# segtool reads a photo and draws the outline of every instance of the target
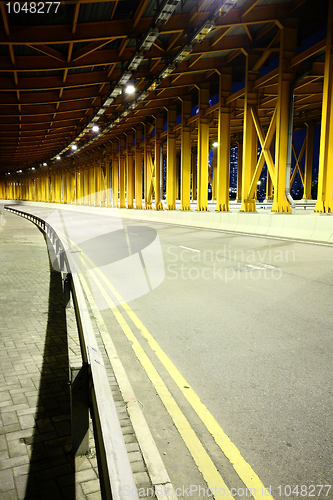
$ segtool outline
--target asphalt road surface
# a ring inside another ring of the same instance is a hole
[[[333,499],[332,350],[333,248],[328,246],[136,221],[122,221],[109,217],[69,212],[60,216],[44,209],[38,211],[40,216],[48,214],[51,223],[58,219],[59,229],[75,244],[68,250],[74,254],[86,256],[86,271],[98,306],[144,412],[178,497],[203,498],[213,491],[215,498],[250,498],[250,491],[255,498],[298,498]]]

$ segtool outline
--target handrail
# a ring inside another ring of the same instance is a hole
[[[59,268],[66,273],[65,286],[69,288],[72,295],[80,341],[83,364],[87,376],[86,383],[86,389],[89,393],[88,404],[92,414],[102,498],[104,500],[135,500],[139,499],[133,475],[111,390],[107,376],[101,352],[99,351],[88,308],[75,267],[70,256],[65,250],[62,240],[55,229],[46,221],[35,215],[6,206],[5,209],[31,221],[44,231],[54,247],[56,256],[59,256]],[[82,440],[87,433],[84,428]]]

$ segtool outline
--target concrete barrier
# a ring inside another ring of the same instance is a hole
[[[269,212],[256,213],[228,212],[209,212],[169,210],[164,211],[132,209],[123,209],[78,205],[29,202],[10,200],[0,200],[0,204],[17,204],[54,209],[70,210],[79,212],[101,214],[105,216],[119,217],[125,219],[130,219],[148,223],[155,223],[170,224],[248,234],[303,240],[311,242],[323,242],[333,244],[333,216],[329,214],[316,214],[312,212],[291,214],[277,214]]]

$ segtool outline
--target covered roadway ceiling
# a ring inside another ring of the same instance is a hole
[[[211,97],[218,93],[220,72],[231,71],[233,86],[226,103],[232,106],[231,125],[232,141],[242,134],[244,102],[244,79],[247,57],[254,55],[257,61],[252,69],[255,76],[255,99],[263,126],[270,123],[278,95],[278,73],[280,32],[285,23],[298,23],[298,52],[291,55],[290,65],[300,78],[296,85],[294,119],[295,127],[320,122],[323,85],[328,0],[175,0],[71,0],[58,2],[1,2],[0,53],[0,172],[11,172],[54,161],[57,156],[64,157],[97,148],[143,123],[148,125],[148,134],[153,132],[155,116],[177,102],[180,107],[182,96],[191,95],[193,107],[198,103],[198,85],[209,82]],[[210,122],[210,136],[217,135],[217,106],[212,98],[211,106],[205,111]],[[136,89],[135,94],[126,94],[125,85],[132,82]],[[195,109],[191,121],[194,142],[196,133]],[[91,131],[94,124],[99,125],[99,133]],[[74,154],[71,145],[78,147]]]

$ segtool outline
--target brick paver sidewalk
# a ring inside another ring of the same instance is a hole
[[[23,499],[40,500],[77,499],[96,500],[100,498],[96,459],[93,452],[75,459],[71,456],[69,390],[69,350],[75,353],[67,334],[65,310],[63,304],[61,276],[50,268],[46,244],[42,233],[30,222],[6,212],[6,222],[0,230],[0,500],[12,500]]]

